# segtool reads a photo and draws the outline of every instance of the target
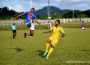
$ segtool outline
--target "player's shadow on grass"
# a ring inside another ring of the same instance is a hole
[[[14,38],[12,37],[11,37],[9,38]]]
[[[18,52],[20,52],[24,50],[18,47],[14,48],[14,50]]]
[[[42,50],[38,50],[38,55],[42,57],[43,57],[44,51]]]
[[[84,49],[81,51],[86,51],[90,52],[90,50],[86,50]]]
[[[15,39],[16,38],[10,37],[11,39]]]

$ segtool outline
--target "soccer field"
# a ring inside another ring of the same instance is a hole
[[[64,31],[65,29],[66,36],[60,40],[58,44],[56,46],[54,50],[50,56],[48,60],[47,60],[43,57],[42,56],[42,55],[44,51],[45,44],[48,38],[51,34],[51,33],[49,34],[47,34],[41,33],[45,30],[36,30],[35,32],[35,36],[31,37],[24,38],[23,33],[27,30],[18,30],[17,33],[16,39],[13,39],[12,36],[11,31],[0,31],[0,65],[90,65],[90,28],[86,28],[86,30],[82,32],[80,28],[65,28]]]

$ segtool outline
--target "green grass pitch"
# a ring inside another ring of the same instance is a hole
[[[56,46],[54,50],[50,56],[48,60],[45,60],[44,56],[43,58],[42,55],[44,50],[45,44],[48,38],[51,34],[52,33],[48,34],[41,33],[45,30],[36,30],[35,32],[35,36],[31,37],[24,38],[23,33],[27,30],[18,30],[17,33],[16,39],[13,39],[12,36],[12,32],[10,31],[0,31],[0,65],[89,65],[90,63],[90,28],[86,28],[86,30],[82,32],[81,33],[81,28],[65,28],[64,31],[65,29],[66,36],[59,41],[59,42]],[[72,63],[68,62],[70,61],[75,61]],[[77,62],[80,61],[81,63]],[[76,60],[76,64],[75,62]],[[84,63],[85,62],[87,63]]]

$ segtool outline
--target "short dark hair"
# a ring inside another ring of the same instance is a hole
[[[33,9],[35,12],[35,8],[30,8]]]
[[[59,24],[60,24],[60,20],[56,20]]]
[[[12,24],[15,25],[15,23]]]

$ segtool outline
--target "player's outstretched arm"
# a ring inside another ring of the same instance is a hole
[[[22,13],[17,16],[13,18],[16,19],[21,16],[22,16],[23,13]]]
[[[65,37],[65,33],[63,33],[62,32],[61,37]]]
[[[43,32],[44,33],[49,33],[53,31],[53,27],[50,27],[50,29]]]
[[[42,33],[50,33],[52,31],[47,30]]]
[[[61,37],[64,37],[65,35],[65,33],[62,27],[60,33],[61,33]]]
[[[41,21],[37,19],[35,19],[35,21],[37,24],[41,24]]]

